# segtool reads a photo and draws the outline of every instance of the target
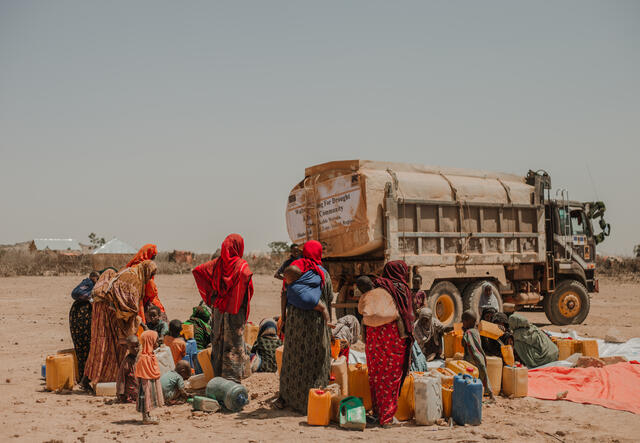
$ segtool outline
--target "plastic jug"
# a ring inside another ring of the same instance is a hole
[[[244,331],[244,340],[248,347],[251,348],[257,339],[259,330],[259,326],[250,322],[246,324]]]
[[[446,368],[450,369],[457,374],[467,374],[477,378],[479,375],[478,369],[470,363],[464,360],[450,360],[446,362]]]
[[[443,412],[443,418],[447,418],[451,417],[452,403],[452,398],[453,388],[451,387],[442,386],[442,390],[441,392],[442,396]]]
[[[400,421],[406,421],[411,420],[414,416],[415,411],[414,392],[414,373],[409,373],[405,378],[402,386],[400,392],[397,403],[397,410],[395,414],[395,418]],[[417,377],[423,374],[421,373],[415,373]]]
[[[502,378],[502,371],[503,363],[501,358],[490,356],[486,356],[487,373],[488,377],[491,387],[491,389],[494,395],[499,395],[501,390]]]
[[[216,412],[220,410],[220,406],[217,400],[211,398],[200,396],[194,396],[193,399],[189,399],[193,409],[194,410],[209,412]]]
[[[197,359],[207,382],[214,377],[214,373],[211,361],[211,347],[203,350],[198,353]]]
[[[207,397],[215,399],[227,409],[233,412],[241,411],[249,402],[249,398],[247,390],[243,385],[234,382],[220,377],[215,377],[207,383],[205,392]]]
[[[80,381],[81,377],[79,373],[79,366],[76,354],[74,348],[68,348],[70,349],[65,349],[57,351],[57,354],[68,354],[72,356],[74,364],[74,376],[73,376],[75,381],[78,382]]]
[[[580,341],[571,339],[558,339],[556,344],[558,348],[559,352],[558,360],[565,360],[569,357],[575,353],[578,353],[582,351],[582,349]]]
[[[277,366],[277,371],[279,375],[282,367],[283,356],[284,346],[284,345],[283,345],[275,349],[275,354]]]
[[[341,428],[363,431],[366,427],[366,413],[365,408],[360,398],[351,396],[341,400],[339,408],[339,424]]]
[[[336,360],[339,356],[341,348],[341,343],[339,339],[334,339],[332,340],[331,349],[331,357]]]
[[[445,368],[435,368],[434,371],[435,371],[441,375],[441,381],[442,385],[451,388],[453,387],[453,377],[458,374],[452,370],[448,368],[444,367]]]
[[[342,400],[349,397],[348,395],[341,395],[343,394],[333,395],[332,393],[331,398],[331,408],[330,415],[331,421],[333,421],[337,423],[339,423],[339,416],[340,410],[339,412],[340,403]]]
[[[181,334],[185,339],[186,340],[193,339],[194,337],[194,325],[190,323],[183,323],[182,328]]]
[[[309,390],[308,401],[308,409],[307,422],[309,425],[322,426],[326,426],[330,423],[331,403],[331,393],[318,389],[313,388]]]
[[[583,356],[590,357],[599,358],[599,352],[597,340],[593,339],[588,339],[586,340],[580,340],[578,344],[578,352],[582,353]]]
[[[483,320],[481,320],[478,326],[478,330],[480,335],[496,340],[500,338],[504,333],[500,327],[496,324]]]
[[[198,374],[190,377],[189,379],[185,381],[185,388],[191,390],[197,390],[205,388],[209,380],[207,380],[205,374]]]
[[[331,375],[335,377],[335,381],[339,386],[340,384],[341,394],[345,396],[349,395],[348,383],[348,379],[347,360],[346,356],[341,356],[335,360],[331,364]]]
[[[349,395],[361,398],[364,406],[367,411],[372,409],[372,404],[367,365],[359,363],[354,365],[348,365],[348,379]]]
[[[107,382],[105,383],[97,383],[95,390],[96,396],[111,397],[116,397],[116,382]]]
[[[452,406],[451,415],[455,422],[460,425],[477,425],[481,424],[482,416],[482,406],[483,386],[481,381],[467,374],[462,375],[456,375],[454,378],[454,387],[452,395]]]
[[[464,349],[462,345],[462,331],[455,331],[455,330],[444,334],[443,338],[444,346],[444,354],[445,358],[452,358],[457,353],[464,353]]]
[[[502,385],[502,391],[505,396],[514,398],[521,397],[526,397],[528,392],[528,369],[525,367],[503,366]]]
[[[506,365],[513,366],[515,363],[514,351],[512,346],[510,345],[502,345],[501,348],[501,352],[503,359],[504,364]]]
[[[426,375],[424,376],[415,377],[414,382],[415,412],[415,420],[417,425],[432,425],[442,417],[442,385],[439,377],[434,377]]]
[[[58,354],[48,356],[46,360],[46,389],[50,391],[56,391],[64,389],[72,389],[74,385],[74,360],[71,354]]]
[[[163,345],[154,350],[154,354],[155,354],[158,361],[160,373],[163,375],[175,369],[175,365],[172,353],[170,347]]]

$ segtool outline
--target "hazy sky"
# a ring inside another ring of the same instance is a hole
[[[118,237],[136,246],[152,241],[162,249],[215,250],[226,234],[237,231],[245,237],[247,250],[265,249],[268,241],[287,238],[284,214],[289,190],[303,177],[305,166],[338,159],[362,158],[494,170],[524,174],[530,169],[549,170],[555,187],[568,187],[571,199],[605,200],[613,233],[600,250],[628,254],[640,240],[640,152],[640,2],[634,1],[498,1],[393,2],[385,1],[125,2],[0,0],[0,243],[12,243],[38,237],[73,237],[85,242],[89,232]]]

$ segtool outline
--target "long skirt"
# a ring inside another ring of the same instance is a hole
[[[329,380],[331,359],[330,354],[331,334],[320,312],[309,310],[302,310],[289,305],[285,323],[283,360],[280,376],[280,396],[287,406],[303,414],[307,413],[308,394],[311,388],[322,388],[326,386]]]
[[[393,418],[397,409],[397,403],[402,382],[403,369],[407,355],[407,345],[405,339],[400,338],[396,321],[377,327],[366,327],[366,355],[368,368],[370,389],[374,412],[379,418],[380,424],[389,423]]]
[[[237,314],[232,314],[226,313],[214,308],[213,313],[213,320],[212,349],[211,357],[214,374],[219,375],[224,378],[235,382],[240,383],[242,379],[248,378],[251,374],[251,365],[250,356],[244,341],[244,331],[246,324],[246,297],[245,301]]]
[[[164,400],[162,386],[159,379],[150,380],[146,379],[138,378],[138,397],[136,407],[137,412],[148,413],[155,408],[164,406]]]
[[[119,332],[121,328],[115,316],[115,312],[109,308],[107,303],[102,301],[93,303],[91,327],[91,341],[89,353],[84,373],[89,379],[94,386],[100,382],[112,382],[116,381],[118,369],[126,354],[126,346],[118,345],[119,339],[121,338]]]
[[[89,353],[91,341],[91,329],[92,307],[88,301],[74,301],[69,312],[69,319],[70,331],[78,363],[78,368],[81,378],[84,373],[85,366]]]

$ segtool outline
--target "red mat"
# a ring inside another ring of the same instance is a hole
[[[600,405],[611,409],[627,411],[640,415],[640,364],[634,361],[614,364],[600,368],[575,368],[553,367],[530,370],[528,374],[528,396],[548,400],[556,400],[558,392],[569,391],[565,400],[579,403]]]

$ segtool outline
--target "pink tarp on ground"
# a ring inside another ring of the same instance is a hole
[[[577,403],[594,404],[603,406],[607,408],[632,412],[640,415],[640,364],[636,362],[625,362],[598,368],[578,368],[552,367],[530,370],[528,381],[528,396],[548,400],[556,400],[558,393],[569,391],[565,399]]]

